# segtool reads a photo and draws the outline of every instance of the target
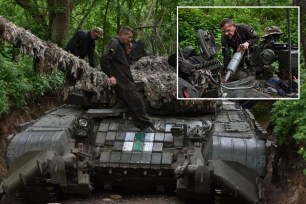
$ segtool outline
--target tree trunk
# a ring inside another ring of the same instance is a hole
[[[146,26],[148,24],[151,17],[152,11],[153,13],[154,6],[155,4],[153,0],[150,6],[150,8],[147,15],[145,19],[142,23],[143,26]],[[137,40],[141,39],[143,32],[142,28],[137,34],[137,36],[136,40]]]
[[[132,10],[133,0],[129,0],[128,3],[128,10],[131,11]],[[130,25],[130,15],[126,15],[126,25]]]
[[[261,6],[261,1],[259,0],[257,2],[258,6]]]
[[[69,31],[70,22],[73,4],[72,6],[72,0],[68,0],[64,1],[60,0],[48,0],[49,17],[49,21],[50,37],[51,41],[58,44],[60,46],[62,46],[63,41],[66,37]]]
[[[306,1],[304,0],[293,0],[293,4],[296,6],[300,6],[300,28],[301,40],[303,51],[304,63],[306,60],[306,30],[304,22],[305,22],[306,18]]]
[[[117,0],[117,34],[119,31],[121,26],[120,23],[120,14],[121,16],[120,7],[120,0]]]
[[[103,42],[102,46],[104,49],[105,43],[105,39],[106,41],[105,36],[105,30],[107,30],[106,27],[106,22],[108,10],[109,6],[110,0],[107,0],[106,9],[105,7],[105,12],[103,20],[103,30],[104,28],[103,37]]]

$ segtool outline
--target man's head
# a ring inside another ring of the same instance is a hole
[[[94,41],[95,40],[99,39],[103,37],[103,29],[102,29],[98,27],[96,28],[94,28],[91,32],[91,37]]]
[[[269,26],[264,29],[264,35],[263,37],[267,43],[268,42],[273,43],[278,41],[280,37],[283,33],[279,27],[275,26]]]
[[[133,32],[132,28],[129,27],[129,26],[125,26],[123,27],[119,30],[118,34],[121,39],[123,43],[123,44],[128,45],[131,41],[133,36]]]
[[[223,19],[220,23],[220,27],[224,35],[228,37],[228,38],[232,38],[234,35],[236,30],[236,26],[231,19],[227,18]]]
[[[275,26],[268,26],[270,27],[266,27],[264,30],[264,36],[263,36],[264,38],[269,36],[272,35],[279,35],[279,37],[282,33],[283,35],[283,33],[279,27]]]

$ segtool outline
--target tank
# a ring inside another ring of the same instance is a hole
[[[166,65],[167,59],[159,57],[142,57],[132,67],[133,79],[139,79],[138,90],[143,94],[148,109],[158,131],[148,133],[142,132],[134,126],[125,107],[114,101],[113,91],[106,76],[98,70],[90,68],[87,63],[49,43],[44,42],[25,30],[17,27],[1,17],[0,21],[3,40],[12,43],[20,39],[22,49],[25,54],[34,54],[55,69],[60,65],[71,78],[65,85],[65,100],[69,103],[47,112],[40,118],[21,126],[21,132],[9,137],[6,152],[7,165],[9,169],[7,177],[0,182],[0,198],[15,196],[25,203],[45,203],[59,201],[64,195],[75,195],[90,196],[94,188],[109,190],[117,188],[138,189],[154,189],[158,191],[175,191],[178,197],[203,200],[212,203],[227,203],[229,199],[235,203],[259,203],[264,200],[264,191],[260,180],[266,175],[269,143],[265,136],[266,132],[259,125],[249,110],[241,108],[239,104],[231,101],[216,101],[176,100],[176,70]],[[216,50],[209,47],[203,51]],[[213,65],[219,69],[219,63]]]
[[[214,202],[228,198],[249,203],[260,203],[264,196],[259,180],[267,174],[267,147],[265,137],[265,132],[256,121],[249,110],[241,108],[238,103],[227,101],[220,102],[201,102],[207,105],[205,113],[193,114],[187,117],[186,114],[170,114],[151,116],[159,132],[145,133],[136,128],[124,108],[102,108],[84,109],[79,105],[66,104],[46,113],[43,117],[27,125],[26,129],[10,138],[7,147],[6,155],[9,168],[8,177],[2,181],[0,189],[1,195],[10,196],[15,195],[26,203],[43,203],[57,201],[61,195],[70,194],[84,195],[89,196],[95,187],[110,190],[117,187],[132,189],[140,189],[147,188],[159,191],[176,190],[177,196]]]

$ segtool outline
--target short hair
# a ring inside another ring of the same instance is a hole
[[[220,23],[220,28],[221,28],[226,24],[234,24],[232,20],[233,19],[228,18],[224,18]]]
[[[125,26],[121,28],[118,33],[119,34],[130,32],[134,33],[133,32],[133,29],[132,28],[128,26]]]

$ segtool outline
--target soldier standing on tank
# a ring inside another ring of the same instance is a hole
[[[88,60],[91,67],[96,67],[95,58],[95,40],[102,38],[103,34],[103,30],[100,28],[96,28],[90,31],[86,30],[82,30],[78,32],[71,38],[66,47],[65,50],[82,59],[83,59],[87,56],[88,56]]]
[[[136,127],[140,129],[145,132],[153,132],[154,128],[154,123],[149,117],[146,111],[143,99],[136,89],[132,74],[131,74],[129,61],[128,61],[126,52],[127,48],[131,42],[133,35],[133,29],[127,26],[123,26],[120,30],[117,37],[112,38],[112,39],[107,46],[102,57],[101,56],[100,64],[102,69],[109,78],[111,84],[114,88],[116,93],[128,108],[131,113],[132,119]]]
[[[224,62],[223,60],[224,68],[225,70],[226,68],[229,63],[231,59],[231,48],[233,49],[233,53],[237,52],[239,48],[245,52],[244,58],[245,57],[247,52],[248,52],[249,48],[257,43],[259,39],[259,37],[255,30],[250,26],[249,25],[241,24],[236,25],[231,19],[227,18],[224,18],[220,23],[220,27],[223,34],[221,38],[222,51]],[[236,70],[238,71],[234,74],[237,75],[233,78],[242,79],[240,78],[244,78],[248,75],[247,74],[241,70]],[[239,68],[242,68],[244,64],[244,60],[243,59],[239,65]]]

